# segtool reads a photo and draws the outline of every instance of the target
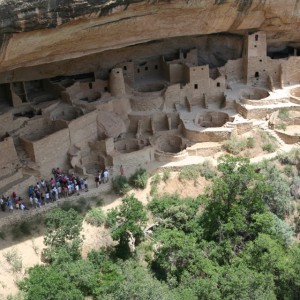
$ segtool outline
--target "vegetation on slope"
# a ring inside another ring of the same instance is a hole
[[[106,221],[106,226],[111,228],[112,237],[118,242],[118,246],[89,252],[87,259],[82,259],[80,255],[81,244],[80,229],[82,220],[79,214],[73,210],[63,211],[56,209],[48,215],[46,224],[48,229],[45,239],[47,248],[44,252],[47,259],[45,265],[32,267],[29,271],[28,275],[19,285],[26,299],[84,299],[87,295],[93,299],[211,299],[300,299],[300,247],[294,231],[292,198],[289,191],[294,179],[286,177],[273,162],[264,162],[258,165],[251,165],[247,159],[226,157],[219,164],[217,169],[218,175],[213,178],[211,186],[204,195],[199,195],[196,199],[182,198],[177,195],[160,195],[156,192],[146,208],[133,195],[125,196],[121,206],[109,212]]]

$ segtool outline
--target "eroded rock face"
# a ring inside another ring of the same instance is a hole
[[[261,1],[257,0],[207,0],[199,1],[193,0],[155,1],[123,0],[107,1],[85,0],[32,0],[28,1],[12,0],[10,1],[0,1],[0,27],[1,41],[0,64],[2,82],[16,81],[14,72],[6,72],[14,70],[55,63],[55,67],[47,69],[49,77],[68,73],[75,60],[90,55],[115,49],[176,37],[203,35],[214,33],[229,32],[241,35],[248,31],[262,30],[266,32],[269,47],[273,51],[281,50],[291,43],[295,48],[299,41],[300,5],[298,0]],[[64,70],[58,68],[63,61]]]

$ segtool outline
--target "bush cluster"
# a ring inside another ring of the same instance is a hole
[[[291,211],[290,181],[274,163],[264,161],[259,164],[250,164],[249,159],[228,156],[221,157],[217,168],[218,174],[204,193],[196,198],[182,198],[178,195],[155,195],[146,208],[134,195],[128,195],[122,199],[122,204],[111,210],[107,215],[107,225],[115,242],[111,247],[94,250],[87,254],[87,258],[81,257],[81,229],[82,217],[73,210],[64,211],[56,209],[46,216],[46,233],[44,241],[49,259],[42,264],[29,269],[24,279],[18,283],[25,300],[92,299],[107,299],[126,300],[137,299],[188,300],[207,299],[215,300],[226,299],[256,299],[260,300],[291,299],[299,299],[300,284],[299,280],[300,260],[300,247],[290,222],[294,217],[296,231],[300,230],[299,212],[291,214],[287,223],[287,217]],[[16,262],[14,268],[17,272],[22,268],[16,253],[6,253],[6,262]],[[153,176],[153,183],[158,185],[161,176]],[[293,182],[298,188],[300,180],[298,176]],[[202,165],[192,167],[197,170],[199,176]]]
[[[178,177],[180,181],[190,180],[194,180],[196,182],[200,175],[201,176],[207,178],[205,179],[210,179],[214,177],[216,175],[216,171],[214,167],[210,161],[206,160],[201,164],[184,166],[181,170]]]
[[[113,189],[115,193],[121,195],[125,195],[131,188],[131,187],[139,189],[145,189],[147,184],[148,178],[149,177],[148,173],[145,169],[141,168],[138,168],[129,178],[129,180],[126,176],[120,175],[116,176],[113,180]]]
[[[124,195],[130,190],[130,186],[128,180],[126,176],[119,175],[114,178],[113,179],[113,189],[115,193],[120,195]]]
[[[142,168],[139,168],[130,176],[129,181],[130,185],[134,187],[135,188],[141,189],[145,189],[147,184],[148,176],[149,176],[146,170]]]
[[[247,140],[241,138],[235,137],[233,137],[226,141],[225,141],[223,145],[226,151],[230,153],[235,155],[239,154],[239,153],[247,148]]]
[[[89,210],[86,216],[86,222],[90,224],[98,227],[105,223],[106,219],[106,215],[105,214],[101,208],[93,208]]]

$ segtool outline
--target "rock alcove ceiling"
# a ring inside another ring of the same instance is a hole
[[[194,36],[222,33],[228,33],[242,35],[248,31],[264,30],[267,34],[268,48],[270,52],[282,55],[289,53],[289,47],[298,47],[300,39],[299,27],[300,17],[300,4],[297,0],[279,1],[232,0],[224,1],[217,0],[185,1],[178,0],[170,1],[124,1],[120,0],[108,1],[84,0],[80,1],[54,0],[32,0],[26,1],[13,0],[0,2],[0,42],[1,46],[0,57],[0,82],[6,82],[23,80],[22,75],[29,79],[37,79],[92,71],[96,68],[103,69],[108,68],[117,63],[117,59],[126,60],[146,57],[151,53],[161,56],[192,42]],[[211,58],[211,64],[228,60],[221,48],[235,52],[239,52],[238,40],[227,39],[222,35],[219,40],[208,38],[206,46],[210,49],[214,49],[214,54]],[[95,62],[95,54],[99,60]],[[202,57],[204,63],[208,60]]]

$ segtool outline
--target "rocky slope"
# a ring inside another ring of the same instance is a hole
[[[183,0],[153,0],[149,1],[129,0],[114,0],[110,1],[90,0],[0,0],[0,40],[1,44],[0,57],[0,71],[5,75],[7,71],[26,67],[30,67],[70,60],[79,58],[113,49],[118,49],[134,45],[175,37],[202,35],[224,32],[242,34],[247,31],[262,30],[267,31],[268,44],[275,49],[285,47],[288,43],[297,46],[300,41],[300,4],[298,0]],[[2,81],[16,80],[10,71]],[[56,75],[53,70],[49,75]]]

